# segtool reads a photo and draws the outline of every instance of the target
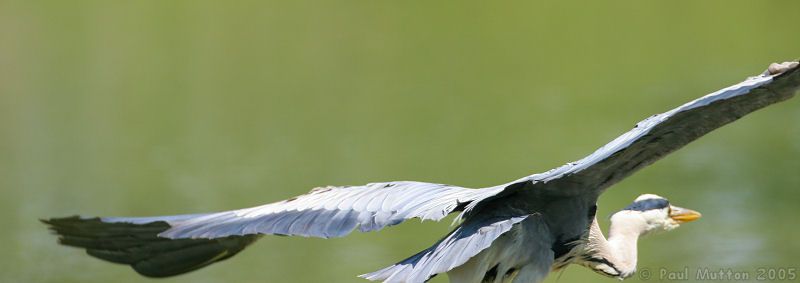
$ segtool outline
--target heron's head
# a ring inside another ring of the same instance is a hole
[[[647,234],[652,232],[669,231],[678,227],[683,223],[693,221],[699,219],[702,215],[698,212],[693,210],[672,205],[666,198],[652,194],[645,194],[638,197],[634,202],[610,217],[612,222],[625,223],[639,228],[641,234]]]

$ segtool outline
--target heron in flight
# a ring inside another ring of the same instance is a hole
[[[798,61],[771,65],[764,73],[639,122],[634,128],[581,160],[497,186],[475,189],[449,185],[406,181],[378,183],[356,186],[316,188],[304,195],[256,207],[212,213],[148,217],[108,217],[92,218],[76,216],[43,220],[58,235],[61,244],[82,248],[91,256],[111,262],[131,265],[136,272],[149,277],[165,277],[185,273],[230,258],[264,235],[283,235],[327,238],[344,236],[356,229],[365,232],[399,224],[407,219],[440,220],[451,213],[459,212],[457,227],[429,248],[386,268],[360,276],[366,279],[387,282],[423,282],[440,273],[447,273],[451,282],[507,282],[522,283],[541,282],[550,272],[571,264],[579,264],[607,276],[624,279],[636,271],[638,238],[649,233],[674,229],[683,223],[698,219],[701,213],[673,205],[666,198],[651,194],[640,195],[633,203],[612,215],[608,238],[602,234],[595,217],[599,195],[611,186],[637,171],[709,132],[768,105],[791,98],[800,86]]]

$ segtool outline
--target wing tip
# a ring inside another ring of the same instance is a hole
[[[781,75],[789,71],[797,69],[799,65],[800,67],[800,62],[796,61],[788,61],[780,63],[773,63],[769,65],[767,69],[762,75],[770,75],[774,76]]]

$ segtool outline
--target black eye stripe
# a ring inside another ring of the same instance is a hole
[[[669,202],[665,199],[656,198],[652,199],[648,199],[637,201],[624,208],[623,210],[642,211],[665,208],[669,206]]]

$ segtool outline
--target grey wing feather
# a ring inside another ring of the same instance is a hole
[[[158,235],[167,238],[218,238],[238,235],[261,234],[294,235],[325,238],[345,236],[358,227],[363,232],[379,230],[387,226],[395,225],[411,218],[419,218],[423,220],[440,220],[450,213],[460,209],[466,204],[486,198],[499,192],[502,188],[469,189],[455,186],[418,182],[402,181],[400,182],[374,183],[362,186],[317,188],[304,195],[278,202],[250,208],[215,213],[173,216],[133,218],[102,218],[107,222],[118,222],[140,224],[156,221],[167,222],[171,227]]]
[[[510,183],[505,187],[532,189],[542,192],[565,195],[575,195],[585,193],[589,190],[599,192],[646,166],[708,133],[763,107],[791,98],[800,86],[800,68],[795,67],[785,72],[775,75],[763,74],[689,102],[667,112],[652,116],[640,122],[632,129],[581,160],[567,164],[544,173],[531,175]],[[512,193],[512,189],[500,193],[497,197]],[[473,203],[467,207],[468,212],[479,203]]]
[[[515,225],[528,217],[528,215],[509,218],[495,218],[488,220],[468,220],[458,227],[446,237],[427,249],[392,266],[370,273],[359,276],[369,280],[389,282],[424,282],[437,274],[445,272],[463,264],[471,258],[490,246],[493,241],[503,234],[507,232]]]

